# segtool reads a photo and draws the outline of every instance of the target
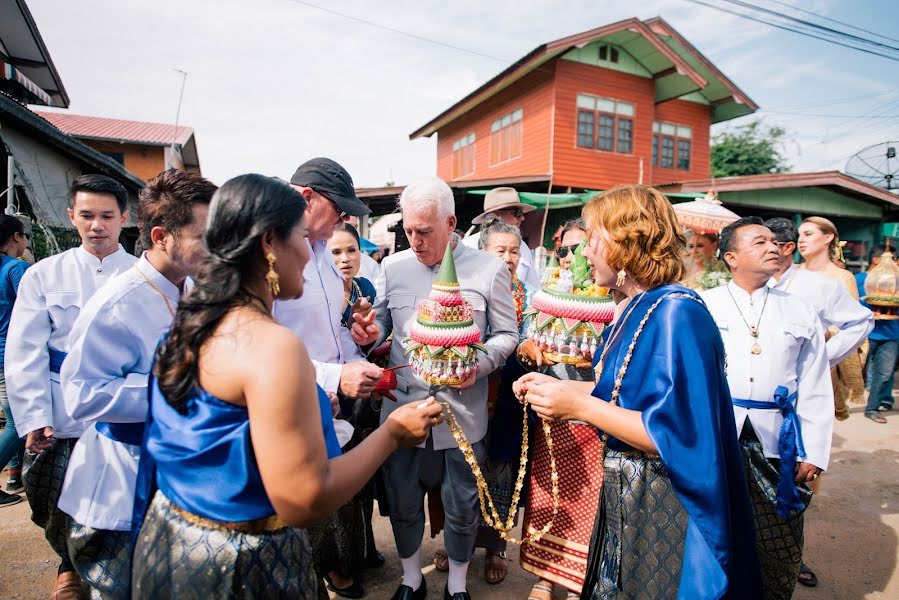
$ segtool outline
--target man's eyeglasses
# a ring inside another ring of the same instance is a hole
[[[507,208],[496,211],[498,213],[507,213],[511,214],[514,218],[521,218],[525,215],[520,207],[514,207],[510,208]]]
[[[556,253],[559,258],[563,258],[567,257],[569,253],[574,254],[576,250],[580,245],[580,243],[566,246],[561,246],[557,249]]]
[[[313,188],[315,192],[327,200],[333,205],[335,209],[338,214],[338,219],[343,220],[349,214],[343,211],[335,201],[325,194]]]

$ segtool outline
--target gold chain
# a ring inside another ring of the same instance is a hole
[[[172,317],[174,317],[176,313],[175,309],[172,305],[170,300],[166,294],[143,273],[135,263],[134,268],[143,278],[148,285],[159,294],[163,298],[168,309]]]
[[[542,529],[526,536],[519,540],[508,534],[513,528],[526,472],[528,445],[528,417],[526,406],[523,412],[523,437],[519,469],[507,518],[504,524],[499,515],[471,445],[447,402],[443,400],[438,400],[444,409],[446,422],[466,461],[469,465],[476,480],[481,511],[486,524],[498,532],[501,538],[516,544],[533,543],[539,541],[552,527],[559,509],[560,495],[558,482],[559,478],[552,444],[550,422],[542,419],[542,426],[549,452],[553,503],[552,516]]]

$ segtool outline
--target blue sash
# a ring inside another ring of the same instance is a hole
[[[67,356],[67,353],[52,348],[48,348],[49,354],[49,366],[50,372],[58,374],[60,373],[61,367],[63,362]]]
[[[143,441],[145,425],[145,422],[121,423],[97,422],[96,429],[99,433],[117,442],[135,446],[141,446]]]
[[[779,435],[778,450],[780,461],[776,511],[779,516],[786,518],[792,510],[802,511],[805,506],[800,499],[795,483],[795,464],[797,459],[805,459],[806,455],[802,438],[801,425],[796,409],[797,393],[789,395],[786,387],[778,386],[773,395],[773,402],[733,398],[733,405],[747,409],[766,410],[779,410],[783,416],[783,420]]]

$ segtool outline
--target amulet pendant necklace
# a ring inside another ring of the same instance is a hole
[[[762,349],[758,341],[759,333],[759,325],[765,310],[770,293],[770,289],[766,287],[766,292],[764,301],[762,307],[755,325],[750,325],[733,295],[729,287],[728,288],[728,293],[730,296],[742,319],[749,330],[750,334],[753,339],[753,343],[750,349],[753,355],[761,355]],[[750,296],[750,304],[751,302],[751,294]]]

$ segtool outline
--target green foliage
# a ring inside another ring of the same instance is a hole
[[[571,271],[575,287],[578,288],[583,287],[585,281],[591,278],[592,274],[588,261],[583,255],[583,251],[586,245],[585,239],[575,250],[573,259],[568,269]]]
[[[711,148],[712,176],[718,177],[738,176],[787,172],[792,168],[781,153],[783,138],[788,134],[784,128],[764,125],[761,121],[757,120],[732,130],[723,132],[715,136]]]
[[[53,243],[48,240],[43,228],[32,223],[32,250],[36,261],[50,256],[56,252]],[[81,245],[81,240],[77,230],[68,228],[46,225],[43,227],[50,231],[56,242],[59,247],[59,252]]]

